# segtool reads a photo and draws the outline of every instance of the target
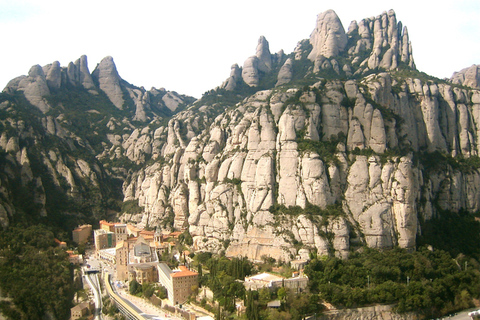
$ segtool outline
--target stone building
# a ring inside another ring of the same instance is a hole
[[[88,224],[83,225],[77,227],[77,228],[72,231],[72,237],[74,242],[79,245],[82,244],[86,243],[88,240],[92,235],[92,226]]]
[[[95,306],[94,306],[93,302],[83,302],[71,308],[71,318],[72,320],[76,320],[89,315],[93,313],[94,309]]]
[[[128,280],[131,281],[136,280],[139,284],[157,282],[158,280],[158,274],[156,266],[156,263],[139,263],[141,264],[129,265],[128,268]]]
[[[193,292],[195,285],[198,289],[198,278],[199,274],[190,270],[184,266],[179,266],[179,270],[174,270],[171,275],[173,291],[173,295],[172,299],[174,304],[179,304],[184,303]]]
[[[268,288],[273,289],[283,287],[289,288],[294,292],[299,293],[308,290],[308,277],[302,274],[289,278],[284,278],[284,277],[271,274],[267,273],[262,273],[248,277],[245,277],[244,285],[247,290],[258,290],[262,288]]]
[[[106,230],[102,228],[94,231],[94,238],[95,248],[97,252],[100,250],[114,247],[115,245],[115,233],[110,231],[106,231]]]
[[[126,241],[120,241],[116,246],[116,253],[115,251],[116,259],[116,276],[117,280],[124,281],[128,279],[128,257],[129,249],[128,242]]]
[[[190,270],[186,266],[181,266],[176,270],[172,270],[164,263],[158,263],[157,267],[158,271],[159,282],[167,289],[168,294],[168,298],[171,303],[175,305],[184,303],[193,292],[193,289],[196,285],[198,288],[198,273]]]

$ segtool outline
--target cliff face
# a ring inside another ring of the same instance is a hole
[[[175,129],[175,120],[168,124],[162,156],[172,160],[165,166],[154,164],[134,174],[124,186],[125,200],[137,199],[147,212],[135,218],[154,226],[173,211],[176,226],[188,228],[197,249],[218,248],[228,239],[227,255],[245,255],[258,260],[263,254],[286,259],[295,253],[293,244],[300,243],[323,254],[333,250],[342,256],[346,255],[351,242],[363,242],[372,247],[385,248],[395,246],[414,248],[417,234],[421,232],[419,219],[430,219],[439,207],[444,210],[457,211],[462,208],[474,212],[480,209],[479,170],[462,170],[447,166],[435,171],[417,160],[419,153],[436,151],[466,157],[477,156],[478,148],[472,128],[478,128],[476,93],[442,84],[424,83],[417,79],[395,79],[390,73],[379,73],[356,81],[322,80],[308,87],[259,91],[217,117],[207,129],[186,142]],[[291,214],[271,208],[277,204],[305,208],[312,205],[324,210],[314,214]],[[187,111],[183,115],[192,124],[204,115]],[[335,205],[346,214],[336,215]]]
[[[331,10],[319,15],[310,39],[300,41],[294,52],[270,54],[268,40],[261,36],[254,56],[248,58],[243,66],[233,65],[229,79],[197,101],[165,90],[137,88],[121,79],[111,58],[105,58],[90,76],[85,57],[63,69],[57,63],[44,67],[33,67],[28,76],[12,80],[4,91],[0,108],[6,115],[0,140],[6,167],[13,173],[2,178],[3,194],[0,215],[4,225],[14,216],[15,202],[7,186],[19,174],[23,184],[35,185],[34,198],[48,218],[48,192],[41,192],[46,177],[63,188],[67,197],[88,201],[88,195],[108,187],[126,203],[138,203],[138,210],[126,210],[119,215],[121,219],[153,227],[172,228],[189,231],[195,248],[258,259],[265,255],[284,260],[293,259],[301,248],[346,257],[351,247],[363,244],[376,248],[415,248],[417,236],[422,232],[421,223],[444,211],[478,211],[480,207],[480,178],[478,166],[480,123],[480,92],[465,82],[471,72],[461,73],[451,82],[437,80],[416,71],[407,30],[398,22],[393,11],[352,23],[346,33],[336,14]],[[81,115],[87,116],[89,131],[84,132],[69,108],[73,92],[92,99]],[[26,127],[17,107],[23,98],[36,108],[39,127]],[[39,147],[35,156],[48,170],[42,177],[30,165],[30,145]],[[108,179],[113,177],[123,181],[122,193],[116,193]],[[40,148],[38,141],[53,141],[58,144]],[[106,211],[108,194],[101,193]]]

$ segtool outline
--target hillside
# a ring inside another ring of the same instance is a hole
[[[393,10],[351,24],[346,32],[334,11],[330,10],[319,15],[310,38],[300,41],[293,53],[271,53],[267,39],[260,37],[255,55],[247,59],[242,67],[234,65],[227,80],[198,100],[167,90],[137,88],[121,78],[111,57],[105,57],[90,74],[85,56],[63,68],[56,62],[43,67],[33,66],[27,75],[11,80],[0,96],[0,155],[1,173],[0,222],[3,227],[21,221],[43,222],[67,230],[82,222],[92,222],[101,218],[117,218],[153,228],[175,229],[187,232],[193,237],[193,248],[258,259],[265,255],[288,261],[302,248],[343,257],[354,247],[365,245],[374,248],[415,248],[424,224],[432,219],[461,212],[477,213],[480,205],[479,174],[480,93],[476,66],[457,72],[451,81],[436,79],[416,70],[407,29],[398,21]]]
[[[393,11],[352,23],[346,32],[334,11],[330,10],[319,15],[310,39],[300,41],[293,53],[270,53],[267,39],[260,37],[255,55],[247,59],[242,67],[233,65],[230,78],[198,100],[163,89],[146,90],[130,84],[121,78],[111,57],[105,57],[90,74],[85,56],[63,68],[56,62],[43,67],[33,65],[28,75],[12,79],[0,97],[1,126],[0,149],[1,176],[0,219],[3,228],[18,221],[41,221],[67,230],[81,222],[92,222],[101,218],[117,218],[154,228],[183,230],[193,236],[193,248],[258,259],[265,255],[288,261],[302,248],[343,257],[355,246],[415,248],[425,222],[441,215],[480,211],[479,168],[480,93],[476,87],[476,72],[464,70],[455,74],[452,81],[436,79],[416,70],[407,29],[397,19]]]
[[[0,230],[36,225],[46,226],[56,238],[70,241],[70,231],[80,223],[96,224],[99,219],[119,220],[150,228],[183,231],[187,243],[195,251],[205,251],[258,260],[268,257],[285,262],[295,259],[301,249],[317,257],[328,256],[336,263],[369,247],[375,249],[403,248],[412,251],[423,245],[446,250],[452,254],[480,258],[478,224],[475,219],[480,210],[480,74],[476,65],[455,72],[451,80],[434,78],[416,69],[407,28],[398,21],[393,10],[351,24],[346,31],[333,9],[319,14],[310,38],[299,41],[293,53],[271,53],[267,39],[260,36],[254,55],[246,59],[243,66],[233,65],[228,79],[198,99],[163,89],[137,87],[121,78],[112,57],[105,57],[91,73],[85,55],[64,67],[57,62],[44,66],[33,66],[27,75],[12,79],[0,95]],[[311,272],[322,270],[323,264],[317,261]],[[350,297],[340,296],[342,303],[351,305]]]

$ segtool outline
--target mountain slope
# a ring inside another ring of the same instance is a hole
[[[462,80],[439,80],[416,70],[407,30],[397,19],[393,11],[352,23],[346,32],[334,11],[330,10],[319,15],[311,38],[300,41],[293,53],[271,53],[267,39],[260,37],[255,55],[247,59],[242,67],[233,64],[229,79],[197,100],[162,89],[144,90],[122,80],[111,57],[105,57],[90,75],[85,56],[63,68],[56,63],[43,67],[33,66],[28,75],[12,80],[1,95],[2,133],[0,140],[2,166],[0,215],[3,227],[17,219],[19,210],[47,221],[58,216],[58,225],[89,221],[117,213],[120,219],[145,226],[181,230],[191,234],[195,250],[225,251],[227,255],[261,259],[264,255],[287,261],[306,250],[346,257],[351,249],[364,245],[375,248],[415,248],[425,221],[449,212],[478,212],[480,204],[479,177],[480,92]]]
[[[2,174],[0,180],[3,187],[0,205],[0,222],[3,227],[8,226],[10,222],[24,219],[36,221],[40,219],[68,230],[80,222],[91,222],[119,210],[121,202],[121,184],[128,170],[123,165],[132,166],[128,158],[133,152],[133,147],[121,142],[123,136],[129,136],[139,123],[157,124],[163,122],[195,99],[161,89],[153,89],[149,91],[133,86],[121,79],[111,57],[106,57],[91,75],[88,71],[86,57],[83,56],[74,63],[70,63],[66,68],[59,66],[58,61],[44,67],[33,66],[27,75],[11,80],[0,96],[1,130],[0,142]]]
[[[137,200],[145,211],[137,215],[125,215],[123,219],[153,225],[173,219],[174,228],[189,230],[195,248],[201,250],[226,250],[227,255],[245,255],[252,259],[260,259],[264,254],[287,261],[297,254],[299,248],[313,249],[322,254],[333,253],[345,257],[351,247],[362,243],[375,248],[401,247],[414,248],[422,231],[420,223],[438,214],[439,210],[458,212],[461,208],[471,212],[479,211],[478,174],[478,91],[452,85],[416,71],[406,28],[397,23],[393,11],[351,25],[346,33],[332,10],[320,15],[311,38],[300,42],[295,52],[287,56],[282,52],[270,54],[267,40],[261,36],[255,55],[247,59],[243,67],[233,66],[231,76],[218,88],[175,117],[164,132],[162,155],[168,162],[148,166],[133,174],[124,185],[125,200]],[[205,129],[198,134],[194,123],[201,123],[223,101],[226,112],[212,114]],[[195,128],[182,136],[178,128],[181,123]]]

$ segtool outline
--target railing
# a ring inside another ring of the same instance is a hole
[[[113,289],[110,282],[110,274],[107,272],[105,272],[104,277],[105,287],[108,295],[114,302],[117,307],[128,320],[147,320],[146,318],[141,315],[123,300]]]

